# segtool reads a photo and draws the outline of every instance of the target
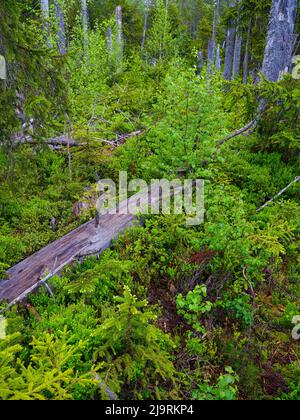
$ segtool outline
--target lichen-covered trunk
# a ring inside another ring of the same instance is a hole
[[[295,36],[294,32],[295,28],[296,16],[297,0],[273,0],[271,8],[268,32],[267,35],[265,51],[262,72],[269,81],[274,82],[278,81],[282,73],[288,72],[291,68],[293,49]]]
[[[61,55],[65,55],[66,53],[66,42],[65,25],[64,14],[60,3],[59,0],[54,0],[55,12],[58,30],[58,43],[59,51]]]
[[[241,59],[242,43],[242,39],[238,33],[238,31],[236,34],[234,52],[233,63],[233,67],[232,78],[233,80],[237,78],[239,76],[240,70]]]

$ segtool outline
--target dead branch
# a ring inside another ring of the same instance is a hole
[[[223,139],[218,142],[216,147],[219,148],[228,141],[240,135],[249,131],[255,127],[257,123],[258,118],[255,118],[255,119],[242,128],[238,130],[230,135]]]
[[[273,202],[292,186],[300,181],[300,176],[297,176],[293,181],[278,193],[272,198],[266,202],[263,206],[259,207],[256,211],[259,212],[261,211],[265,208],[270,204]]]

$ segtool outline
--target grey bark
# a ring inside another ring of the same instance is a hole
[[[219,73],[221,70],[222,65],[220,49],[220,44],[218,44],[216,54],[216,59],[215,66],[216,64],[216,69]]]
[[[223,78],[228,81],[231,80],[232,71],[233,65],[234,50],[235,42],[235,28],[229,28],[227,33],[226,46],[225,58],[224,67]]]
[[[123,49],[123,37],[122,20],[122,10],[121,6],[117,6],[116,11],[116,17],[117,29],[118,43],[121,50]]]
[[[203,65],[203,52],[201,51],[200,50],[197,54],[197,64],[198,74],[201,74],[202,73]]]
[[[252,20],[250,19],[249,21],[247,38],[245,50],[245,53],[243,65],[243,83],[246,84],[247,84],[249,72],[249,47],[251,34],[252,26]]]
[[[233,67],[232,78],[233,80],[237,78],[239,76],[240,70],[241,59],[242,43],[242,39],[238,33],[239,32],[236,32],[235,45],[234,50]]]
[[[145,15],[143,31],[142,44],[142,50],[144,49],[148,27],[149,8],[149,0],[145,0]]]
[[[40,4],[42,15],[42,19],[43,27],[47,44],[50,48],[50,42],[49,38],[50,34],[49,25],[50,11],[49,4],[49,0],[40,0]]]
[[[273,0],[271,8],[268,32],[267,35],[266,44],[262,72],[269,81],[274,82],[278,81],[282,73],[288,72],[291,68],[294,38],[295,36],[294,32],[295,28],[296,16],[297,0]]]
[[[223,78],[228,81],[231,80],[232,74],[233,64],[235,41],[236,30],[234,26],[234,22],[230,22],[232,26],[230,26],[227,32],[226,44],[225,57],[224,67]],[[230,6],[231,8],[235,7],[235,1],[231,1]]]
[[[88,29],[88,16],[87,1],[85,0],[81,0],[82,12],[82,17],[83,31],[85,36],[87,35]]]
[[[64,14],[61,6],[59,2],[59,0],[54,0],[55,11],[56,19],[58,27],[58,45],[61,56],[66,54],[66,42],[65,25]]]

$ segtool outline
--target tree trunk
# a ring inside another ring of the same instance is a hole
[[[265,50],[262,72],[269,81],[274,82],[278,81],[282,73],[288,72],[291,68],[293,48],[295,24],[296,20],[296,14],[297,0],[273,0],[270,14],[270,18]]]
[[[233,63],[234,53],[235,43],[235,39],[236,31],[234,26],[234,22],[232,21],[230,25],[231,26],[228,30],[227,32],[226,45],[225,58],[224,67],[223,78],[226,80],[230,81],[232,76]],[[231,1],[230,4],[230,8],[236,7],[235,6],[235,1]]]
[[[87,1],[85,0],[81,0],[82,10],[82,20],[84,36],[85,38],[87,37],[88,27],[88,16]]]
[[[198,74],[200,75],[202,73],[203,65],[203,52],[201,51],[200,50],[197,54],[197,64]]]
[[[218,44],[217,49],[216,55],[216,59],[215,66],[216,64],[216,69],[219,73],[221,71],[222,63],[221,59],[220,44]]]
[[[65,55],[66,53],[66,42],[65,27],[64,14],[61,5],[60,6],[59,0],[54,0],[55,11],[56,19],[58,27],[58,43],[59,51],[61,55]]]
[[[243,65],[243,83],[246,84],[247,84],[249,72],[249,47],[251,34],[252,24],[252,20],[250,19],[249,21],[247,38],[245,52],[244,60]]]
[[[49,39],[50,35],[49,24],[50,13],[49,4],[49,0],[40,0],[40,3],[42,15],[42,20],[45,37],[47,44],[50,48],[51,44]]]
[[[116,9],[116,14],[117,30],[118,42],[120,50],[122,51],[123,47],[123,39],[122,22],[122,10],[121,6],[118,6]]]
[[[224,67],[223,78],[228,81],[231,80],[232,71],[233,65],[234,50],[235,42],[235,28],[230,28],[228,31],[227,35],[226,46],[225,58]]]
[[[241,57],[242,43],[242,39],[239,35],[237,31],[236,34],[234,51],[233,66],[232,80],[233,79],[234,81],[239,75],[240,71]]]
[[[142,50],[144,49],[148,27],[149,8],[149,0],[145,0],[145,13],[144,26],[143,30],[142,45]]]

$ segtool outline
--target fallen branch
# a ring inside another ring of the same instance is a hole
[[[259,212],[261,211],[283,194],[284,194],[284,192],[288,190],[291,186],[300,181],[300,176],[297,176],[294,180],[277,194],[272,198],[266,202],[263,206],[260,207],[255,211]]]
[[[228,141],[246,132],[247,132],[256,126],[258,119],[258,117],[252,121],[242,128],[238,130],[230,135],[223,139],[218,142],[216,147],[219,148]]]
[[[24,137],[21,135],[17,135],[14,140],[14,143],[27,144],[37,145],[40,144],[44,144],[55,147],[78,147],[83,146],[87,144],[86,142],[82,143],[76,141],[71,139],[69,140],[67,135],[64,135],[46,140],[40,142],[28,135]],[[122,144],[127,140],[133,137],[139,136],[139,135],[143,134],[143,130],[138,130],[131,133],[119,135],[116,140],[112,141],[106,139],[96,138],[95,136],[94,140],[102,141],[114,147],[117,147]]]

